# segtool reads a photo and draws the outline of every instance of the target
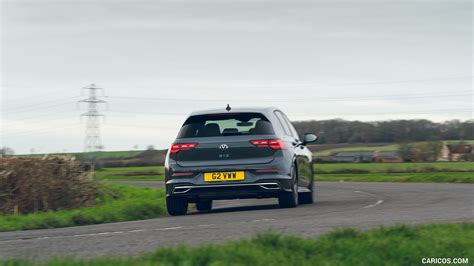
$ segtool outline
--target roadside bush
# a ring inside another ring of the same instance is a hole
[[[79,208],[64,210],[31,213],[29,214],[14,214],[0,215],[0,232],[7,231],[25,230],[63,227],[107,223],[125,221],[140,220],[159,217],[165,215],[166,211],[165,202],[165,193],[163,189],[159,189],[135,187],[116,185],[106,185],[100,184],[98,191],[98,195],[96,199],[96,205],[92,207]]]
[[[470,162],[474,162],[474,153],[468,153],[470,154],[466,154],[461,158],[465,161]]]
[[[81,171],[79,163],[74,158],[61,156],[46,156],[42,158],[0,158],[0,214],[22,213],[22,214],[41,211],[46,211],[84,207],[91,206],[95,204],[98,191],[98,186],[95,181],[89,178],[88,174]]]
[[[420,143],[403,143],[399,145],[400,154],[404,161],[411,162],[422,162],[435,161],[439,155],[442,147],[442,143],[438,141],[432,141],[434,142]]]

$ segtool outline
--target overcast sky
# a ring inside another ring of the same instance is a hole
[[[104,89],[108,107],[104,106],[105,122],[102,126],[103,144],[106,150],[121,150],[154,145],[158,148],[167,148],[175,136],[187,113],[197,109],[224,108],[228,102],[233,106],[278,106],[293,120],[338,118],[368,121],[407,118],[425,118],[437,121],[473,118],[472,59],[472,1],[355,1],[224,1],[143,1],[96,0],[92,1],[1,0],[1,49],[2,145],[12,147],[17,153],[71,151],[82,151],[85,123],[78,118],[86,106],[75,104],[81,99],[80,88],[93,82]]]

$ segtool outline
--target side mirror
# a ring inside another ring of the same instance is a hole
[[[314,134],[310,133],[306,133],[305,135],[304,133],[303,141],[303,145],[307,145],[306,144],[314,142],[318,140],[318,136]]]

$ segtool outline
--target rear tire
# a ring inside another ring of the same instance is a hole
[[[201,200],[197,202],[196,203],[196,209],[201,212],[210,211],[212,208],[212,200]]]
[[[293,166],[292,172],[292,176],[293,182],[291,190],[291,192],[286,192],[280,195],[278,199],[280,208],[293,208],[297,206],[298,204],[298,186],[297,182],[296,171],[294,167]]]
[[[299,204],[310,204],[314,202],[313,193],[313,191],[309,192],[304,192],[299,194]]]
[[[166,199],[167,209],[168,213],[173,216],[181,215],[185,215],[187,212],[188,206],[188,202],[186,198],[176,197],[167,197]]]
[[[304,192],[299,194],[299,203],[302,204],[310,204],[314,203],[314,181],[312,180],[308,188],[311,191],[307,192]]]

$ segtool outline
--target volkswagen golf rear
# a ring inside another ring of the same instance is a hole
[[[213,200],[244,198],[278,198],[280,207],[294,207],[301,203],[311,203],[313,199],[313,175],[311,153],[304,145],[317,140],[316,134],[304,134],[304,140],[300,140],[293,126],[284,113],[275,108],[256,108],[234,109],[227,108],[220,110],[209,110],[192,113],[185,121],[176,139],[169,149],[165,163],[166,195],[167,207],[169,215],[181,215],[186,214],[189,203],[195,203],[198,211],[211,211]]]

